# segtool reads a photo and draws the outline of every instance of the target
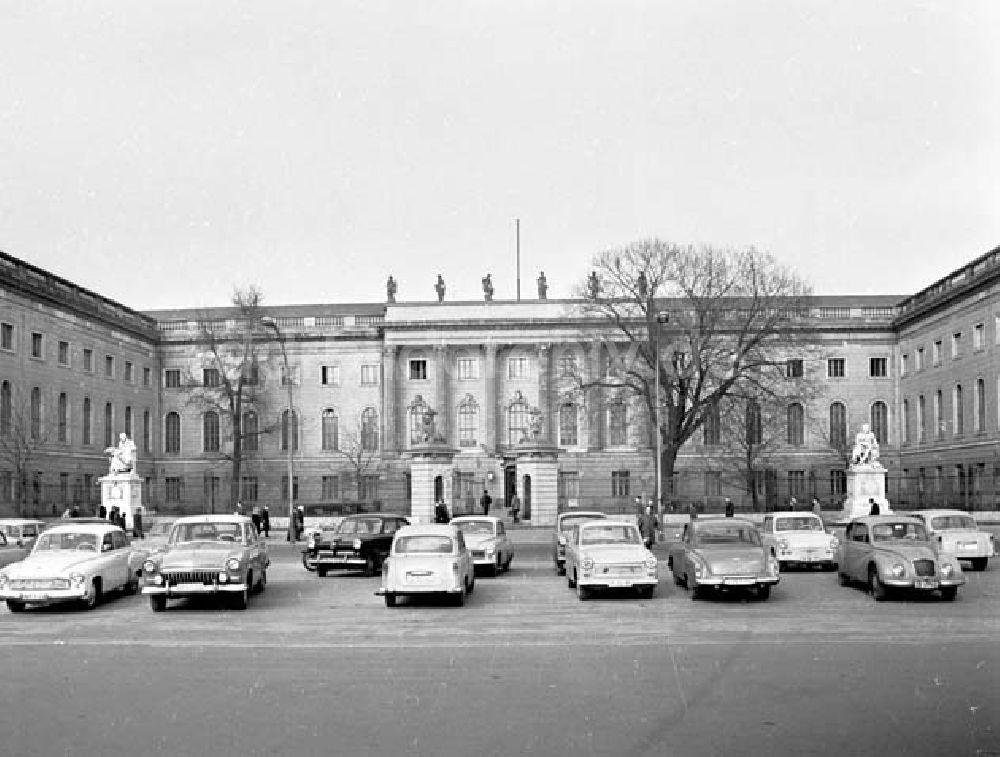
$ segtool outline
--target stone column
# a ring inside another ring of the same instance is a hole
[[[603,448],[603,425],[602,420],[604,409],[603,392],[600,387],[595,386],[588,391],[587,404],[588,442],[587,446],[589,450],[599,450]],[[589,381],[595,381],[599,379],[601,374],[601,366],[602,350],[600,341],[592,344],[588,360],[589,364],[587,372]]]
[[[551,344],[540,344],[537,349],[538,357],[538,406],[542,413],[542,439],[548,443],[552,443],[555,438],[554,431],[554,414],[552,384],[552,351]]]
[[[435,345],[434,350],[434,374],[435,396],[432,405],[437,412],[436,421],[436,431],[450,444],[451,442],[452,416],[454,412],[451,406],[449,389],[450,367],[448,363],[449,354],[446,345]]]
[[[484,345],[484,358],[483,373],[485,388],[485,400],[484,405],[486,438],[485,442],[487,454],[496,454],[497,450],[497,390],[498,386],[497,363],[496,357],[497,353],[497,344],[489,342]]]
[[[389,456],[395,456],[399,453],[397,383],[396,378],[397,374],[398,346],[385,346],[382,351],[383,373],[383,450]]]

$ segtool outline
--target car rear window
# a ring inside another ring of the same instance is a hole
[[[453,524],[465,534],[478,534],[493,535],[493,522],[485,520],[478,520],[474,521],[461,521]]]
[[[872,526],[872,530],[873,540],[877,542],[901,539],[925,541],[927,539],[926,532],[922,525],[915,523],[901,522],[903,523],[878,523]]]
[[[575,526],[591,520],[601,519],[601,516],[589,515],[582,515],[578,516],[567,516],[562,518],[560,522],[560,530],[564,532],[569,532]]]
[[[450,537],[443,535],[414,535],[397,538],[394,551],[398,554],[451,554],[453,550],[453,541]]]
[[[35,550],[39,552],[53,550],[86,550],[97,551],[97,535],[92,533],[64,532],[62,533],[52,533],[44,534],[36,543]]]
[[[700,526],[696,532],[697,541],[702,545],[725,544],[741,544],[760,545],[759,535],[755,528],[748,526],[726,525],[720,523]]]
[[[822,523],[818,518],[810,516],[797,516],[795,517],[789,517],[777,518],[775,522],[775,530],[780,531],[823,531],[823,527]]]
[[[581,543],[587,545],[627,543],[640,543],[638,529],[634,526],[618,525],[593,527],[582,529]]]
[[[931,528],[938,530],[961,529],[969,530],[977,528],[975,519],[969,516],[951,515],[946,516],[939,516],[931,518]]]

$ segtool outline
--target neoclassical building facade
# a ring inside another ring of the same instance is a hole
[[[529,520],[534,502],[517,475],[518,444],[529,432],[552,448],[557,472],[556,505],[631,512],[635,496],[651,497],[656,489],[653,426],[642,402],[615,386],[583,389],[580,384],[605,375],[628,346],[572,300],[397,302],[273,307],[266,311],[276,339],[262,354],[258,390],[242,416],[242,426],[260,430],[243,448],[238,482],[232,482],[232,424],[225,414],[198,401],[199,392],[219,382],[203,337],[206,322],[221,334],[240,325],[234,308],[138,312],[5,254],[0,254],[0,471],[0,510],[51,515],[74,503],[91,509],[100,498],[97,480],[108,469],[103,451],[123,431],[136,441],[147,507],[164,512],[218,511],[232,506],[231,491],[244,503],[286,507],[290,468],[295,501],[321,513],[371,507],[408,512],[412,501],[412,455],[427,438],[429,410],[437,442],[453,451],[449,474],[434,484],[456,512],[474,507],[484,489],[500,504],[517,488]],[[847,443],[866,422],[880,440],[890,500],[899,506],[997,507],[1000,489],[1000,247],[912,296],[815,296],[800,320],[809,350],[785,356],[820,387],[807,404],[791,403],[772,430],[774,442],[753,481],[762,507],[815,496],[835,508],[844,494]],[[727,496],[744,508],[753,500],[745,485],[727,471],[718,429],[709,424],[680,451],[675,477],[663,487],[672,501],[718,508]]]

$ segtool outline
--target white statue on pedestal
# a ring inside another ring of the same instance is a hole
[[[860,432],[857,434],[851,457],[851,465],[869,465],[875,467],[881,467],[879,461],[879,445],[875,434],[871,432],[868,424],[863,424]]]
[[[109,447],[104,450],[105,454],[109,455],[109,474],[127,473],[134,470],[136,458],[136,448],[134,443],[124,432],[120,434],[118,447]]]

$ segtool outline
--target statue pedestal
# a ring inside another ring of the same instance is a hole
[[[110,474],[100,478],[101,488],[101,502],[109,514],[113,506],[125,515],[126,529],[130,533],[134,525],[133,515],[142,504],[142,479],[133,472]]]
[[[453,460],[457,451],[443,443],[432,442],[415,445],[408,454],[411,458],[411,506],[410,519],[412,523],[434,523],[435,487],[435,480],[441,476],[440,495],[445,503],[451,502],[452,486]]]
[[[871,510],[871,499],[879,505],[880,514],[885,514],[893,512],[885,494],[885,481],[886,469],[877,463],[873,465],[860,464],[851,466],[847,473],[847,495],[841,515],[841,520],[848,521],[854,518],[868,515]]]
[[[535,526],[550,526],[555,524],[558,507],[558,470],[557,466],[558,448],[538,441],[530,441],[518,445],[514,450],[517,481],[517,491],[521,501],[521,519],[528,520]]]

